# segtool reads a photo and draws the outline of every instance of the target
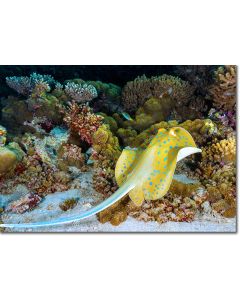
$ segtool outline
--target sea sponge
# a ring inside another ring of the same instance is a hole
[[[134,112],[145,103],[145,101],[152,97],[159,98],[165,93],[169,93],[174,102],[174,106],[178,107],[187,104],[192,97],[194,90],[188,82],[184,81],[177,77],[166,75],[159,76],[148,78],[144,75],[137,78],[133,81],[127,83],[124,87],[122,91],[122,99],[125,110],[129,112]]]
[[[238,67],[229,65],[229,66],[220,67],[216,70],[215,75],[215,82],[214,84],[210,86],[209,91],[214,106],[219,109],[223,109],[225,111],[231,111],[235,109],[236,103],[236,96],[237,74],[237,68]]]

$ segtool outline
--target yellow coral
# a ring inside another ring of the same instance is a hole
[[[228,139],[224,139],[218,142],[212,144],[208,147],[204,147],[202,154],[203,160],[206,159],[209,161],[215,162],[219,162],[228,163],[235,162],[236,156],[236,139],[233,137]]]
[[[117,160],[121,153],[120,147],[119,145],[118,138],[112,134],[112,133],[107,125],[103,124],[103,125],[99,127],[97,131],[93,134],[93,149],[99,154],[105,157],[105,159],[116,161]]]

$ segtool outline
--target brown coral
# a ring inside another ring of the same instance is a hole
[[[63,201],[63,202],[59,204],[60,209],[64,211],[67,211],[74,208],[77,204],[77,200],[74,198],[69,198],[71,199],[67,199]]]
[[[125,110],[132,112],[136,111],[137,109],[145,103],[145,101],[153,97],[157,98],[161,98],[164,93],[169,93],[172,99],[173,99],[174,105],[179,106],[187,104],[192,97],[194,90],[188,82],[184,81],[177,77],[166,75],[159,76],[148,78],[144,75],[137,78],[133,81],[127,83],[124,87],[122,91],[122,99]]]
[[[207,159],[210,162],[216,162],[223,163],[223,164],[235,162],[236,156],[236,141],[235,137],[232,137],[228,139],[224,139],[211,144],[210,146],[204,148],[202,154],[203,160]]]
[[[236,93],[237,71],[237,67],[235,66],[226,66],[224,67],[219,67],[215,73],[215,82],[212,86],[211,85],[209,90],[214,106],[219,109],[223,109],[225,111],[231,111],[235,108],[236,102]]]

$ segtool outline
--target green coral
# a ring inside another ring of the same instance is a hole
[[[100,115],[105,119],[103,119],[103,123],[107,124],[112,132],[115,133],[116,133],[117,129],[118,129],[118,125],[116,120],[112,117],[107,115],[108,114],[102,113],[97,114]]]
[[[173,102],[172,98],[168,96],[163,96],[161,99],[153,97],[146,101],[143,106],[138,109],[136,113],[135,118],[134,120],[128,120],[123,123],[123,127],[125,128],[129,128],[130,127],[140,132],[148,128],[152,125],[161,121],[165,120],[170,114],[172,110]]]

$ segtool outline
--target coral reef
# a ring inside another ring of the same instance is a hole
[[[66,112],[65,114],[64,121],[67,125],[69,128],[71,133],[73,134],[77,134],[81,140],[86,142],[90,145],[92,145],[93,141],[92,140],[92,136],[97,130],[100,126],[103,118],[104,117],[98,116],[92,113],[90,107],[84,105],[80,106],[76,103],[75,102],[71,103],[69,108]]]
[[[169,192],[161,199],[154,201],[144,201],[141,207],[134,206],[136,205],[126,197],[100,213],[99,214],[99,220],[101,223],[110,222],[111,224],[116,226],[125,221],[128,215],[140,220],[146,221],[156,221],[160,223],[164,223],[168,221],[181,222],[191,222],[198,210],[206,199],[207,193],[200,184],[185,184],[175,180],[173,180]]]
[[[216,70],[215,75],[215,82],[211,87],[210,85],[209,92],[214,106],[219,109],[223,109],[225,111],[231,111],[235,109],[236,103],[236,96],[237,74],[237,67],[235,66],[223,66],[225,67],[220,67]]]
[[[208,199],[214,209],[222,214],[226,217],[232,217],[236,215],[236,140],[233,136],[231,138],[218,141],[217,140],[213,141],[210,145],[204,146],[202,154],[202,158],[199,164],[198,174],[201,181],[205,186],[208,192]]]
[[[28,131],[32,132],[36,131],[28,123],[32,123],[34,118],[43,118],[55,125],[60,124],[63,118],[62,111],[62,106],[58,99],[52,95],[46,95],[38,101],[38,100],[30,98],[28,101],[19,99],[14,97],[9,97],[7,103],[2,110],[2,122],[12,133],[24,132]]]
[[[59,148],[57,152],[58,164],[58,168],[63,171],[67,171],[69,166],[72,166],[82,170],[82,172],[85,168],[85,157],[83,153],[81,148],[75,145],[66,143],[63,143]]]
[[[185,175],[186,182],[173,180],[168,193],[163,197],[154,201],[144,201],[140,207],[135,205],[128,195],[97,215],[100,223],[109,222],[116,227],[130,216],[138,220],[164,222],[170,221],[179,222],[190,222],[209,211],[220,218],[232,218],[236,216],[237,207],[236,190],[236,90],[237,66],[174,66],[171,70],[171,75],[162,75],[164,70],[151,77],[152,73],[146,75],[127,77],[135,79],[126,83],[126,78],[121,84],[123,88],[111,83],[81,79],[83,69],[70,76],[61,77],[61,84],[50,75],[32,73],[28,76],[11,76],[18,73],[8,73],[5,88],[6,92],[0,100],[0,186],[1,194],[7,197],[16,191],[19,186],[24,186],[26,192],[8,205],[0,208],[0,213],[22,214],[33,209],[51,193],[67,191],[71,189],[83,189],[81,176],[91,174],[91,184],[100,198],[107,198],[118,189],[115,174],[115,166],[125,146],[145,150],[160,128],[167,129],[178,126],[189,131],[196,143],[202,150],[202,154],[196,154],[178,163],[175,172],[177,179]],[[57,203],[57,210],[67,211],[73,209],[77,204],[78,199],[69,196],[65,201]],[[190,178],[195,183],[187,183]],[[85,78],[100,78],[99,76],[89,77]]]
[[[127,83],[124,87],[122,91],[122,99],[123,105],[126,110],[130,112],[134,112],[141,106],[145,103],[145,101],[153,97],[156,98],[160,98],[165,93],[169,94],[173,100],[174,106],[178,107],[187,104],[192,97],[194,91],[188,82],[181,80],[180,78],[169,75],[165,75],[148,78],[144,75],[137,78],[133,81]]]
[[[217,132],[217,128],[216,124],[209,119],[197,119],[193,121],[188,120],[182,123],[178,123],[178,121],[169,121],[167,122],[163,121],[155,124],[151,126],[147,129],[138,134],[136,130],[129,128],[125,129],[120,127],[117,132],[117,136],[119,136],[125,146],[146,148],[150,141],[160,128],[170,128],[176,126],[182,127],[190,132],[193,137],[197,142],[198,145],[204,145],[209,137],[214,136]]]
[[[44,93],[50,91],[50,86],[54,85],[56,83],[54,79],[51,75],[41,75],[36,73],[32,73],[29,77],[25,76],[21,76],[19,77],[15,76],[11,77],[6,77],[6,82],[9,87],[13,89],[19,94],[24,96],[28,96],[32,93],[36,95],[36,96],[40,96]]]
[[[93,135],[93,152],[91,158],[94,162],[94,168],[95,170],[93,179],[93,183],[96,190],[101,193],[106,197],[112,194],[117,188],[114,174],[115,166],[116,162],[119,157],[121,153],[120,147],[119,145],[118,138],[112,133],[107,125],[103,124]]]
[[[78,103],[83,103],[88,102],[97,97],[97,92],[96,88],[92,85],[84,83],[83,84],[71,82],[68,82],[65,87],[64,90],[67,96],[68,96],[74,101]]]

